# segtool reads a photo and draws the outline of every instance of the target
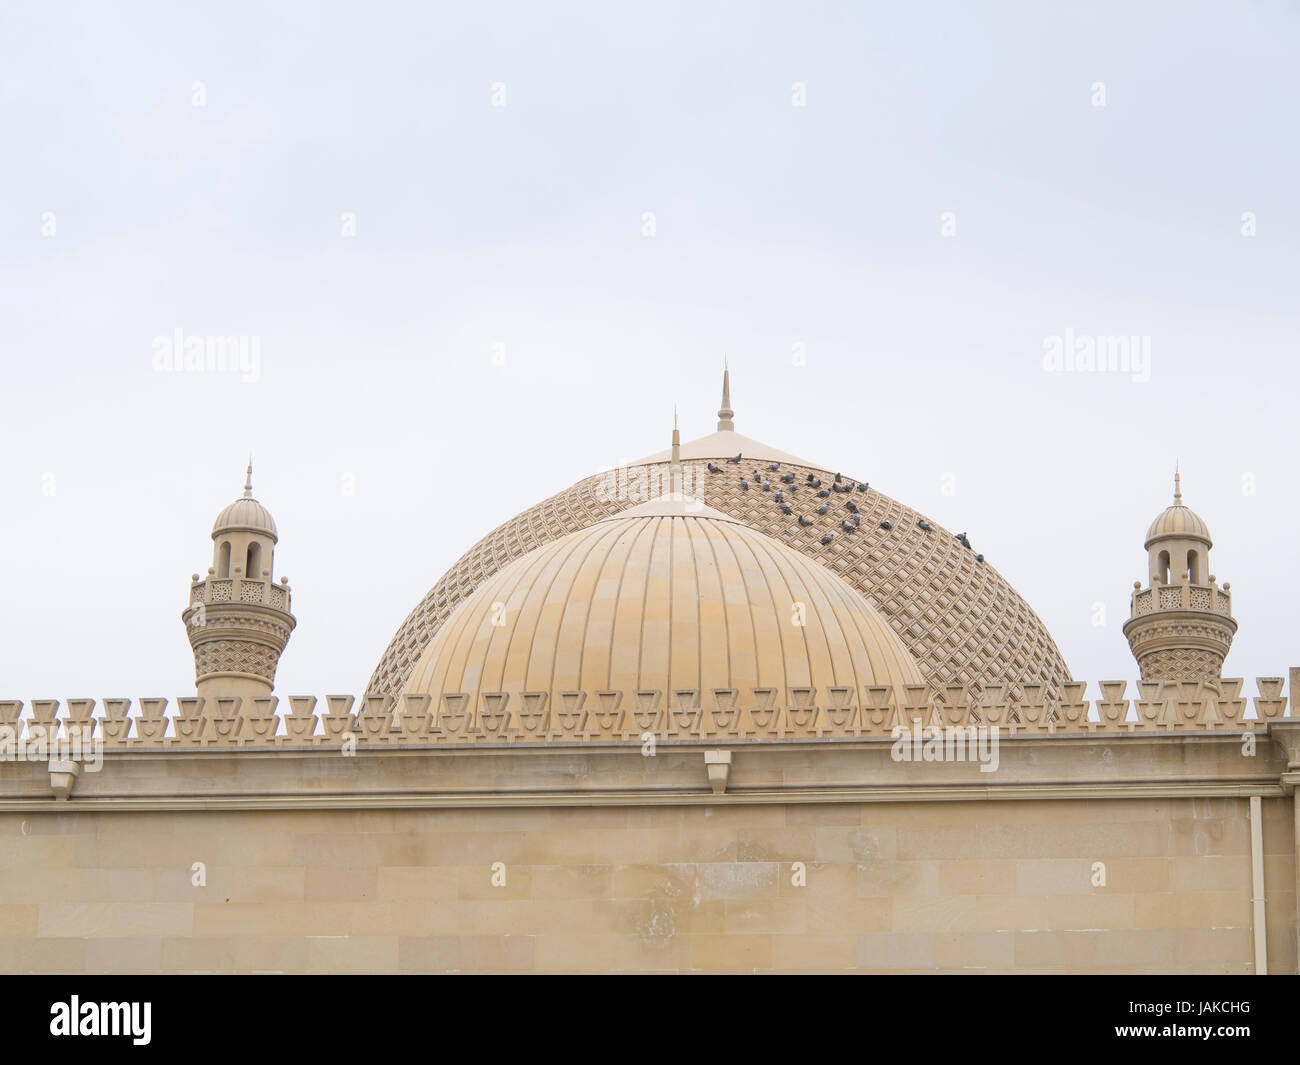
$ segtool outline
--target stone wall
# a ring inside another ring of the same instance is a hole
[[[350,972],[697,970],[932,972],[1253,972],[1249,799],[1242,797],[984,801],[786,803],[351,809],[34,810],[0,813],[0,970],[7,972],[239,971]],[[1296,972],[1294,799],[1262,800],[1269,969]],[[203,863],[207,886],[194,886],[194,863]],[[1093,886],[1096,862],[1105,863],[1105,886]],[[806,883],[797,887],[795,863],[804,863]]]

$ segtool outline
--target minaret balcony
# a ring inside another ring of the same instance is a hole
[[[192,583],[191,590],[191,605],[238,604],[255,604],[290,613],[290,588],[286,585],[273,583],[269,580],[254,580],[237,576],[230,578],[220,578],[212,577]]]
[[[1231,616],[1231,597],[1228,591],[1214,583],[1206,584],[1195,584],[1188,582],[1181,582],[1176,584],[1156,586],[1133,591],[1131,613],[1134,618],[1158,611],[1169,610],[1192,610]]]

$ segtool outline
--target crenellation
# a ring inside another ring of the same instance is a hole
[[[136,737],[128,741],[131,746],[161,746],[167,739],[167,732],[172,719],[166,715],[168,699],[152,697],[139,699],[141,711],[135,723]]]
[[[357,731],[360,739],[369,744],[383,744],[394,738],[392,734],[393,717],[395,700],[389,695],[369,693],[362,697],[362,712],[356,717]]]
[[[1126,698],[1127,680],[1099,681],[1097,699],[1087,699],[1088,682],[1068,682],[1062,698],[1051,697],[1041,680],[985,685],[975,697],[969,685],[919,685],[835,686],[824,691],[796,685],[781,700],[774,688],[716,689],[706,716],[699,690],[674,690],[671,714],[663,715],[659,691],[635,691],[632,710],[623,708],[623,691],[563,691],[553,712],[544,692],[487,692],[472,714],[466,693],[445,693],[436,713],[430,695],[407,693],[399,700],[372,692],[361,697],[357,714],[353,696],[326,695],[326,714],[318,714],[316,696],[290,696],[288,714],[279,714],[279,697],[177,697],[175,714],[167,715],[168,699],[144,697],[133,715],[131,699],[32,700],[30,719],[24,717],[22,700],[0,700],[0,727],[21,738],[25,726],[37,726],[51,739],[74,729],[112,749],[337,745],[352,738],[368,746],[534,743],[545,740],[599,744],[639,743],[645,733],[667,741],[794,738],[832,742],[859,737],[889,737],[895,728],[995,726],[1011,737],[1044,739],[1080,734],[1253,730],[1296,717],[1283,677],[1260,677],[1254,699],[1242,695],[1243,679],[1137,680],[1136,698]],[[1254,707],[1254,717],[1244,717],[1248,700]]]
[[[408,694],[403,695],[399,712],[399,728],[398,737],[400,742],[410,744],[429,743],[432,723],[432,697],[426,694]]]
[[[286,732],[290,739],[297,742],[315,742],[322,738],[317,735],[318,715],[314,712],[318,701],[315,696],[297,696],[289,698],[290,713],[285,719]]]
[[[548,705],[548,692],[525,691],[521,693],[520,700],[519,719],[523,737],[530,739],[540,739],[548,733],[550,711]],[[637,693],[639,699],[644,693]],[[650,693],[657,697],[657,693]]]
[[[591,719],[595,726],[594,736],[603,739],[609,739],[621,734],[625,712],[621,706],[624,693],[620,690],[600,690],[595,693],[594,705],[591,714]]]
[[[1256,679],[1259,696],[1253,700],[1257,719],[1267,721],[1283,716],[1287,706],[1287,700],[1281,694],[1285,679],[1279,677],[1265,677]]]
[[[502,740],[510,735],[511,712],[509,706],[510,692],[481,692],[478,722],[481,737],[487,740]]]
[[[31,705],[34,721],[45,730],[45,736],[50,739],[56,738],[63,722],[57,716],[60,704],[58,700],[33,700]]]
[[[130,716],[131,699],[116,698],[103,700],[105,714],[100,719],[100,734],[108,745],[125,745],[136,720]]]

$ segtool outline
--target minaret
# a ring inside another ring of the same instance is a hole
[[[277,663],[297,622],[290,612],[290,591],[286,577],[273,584],[273,558],[278,536],[273,517],[252,495],[252,461],[250,457],[243,495],[220,512],[213,527],[213,564],[204,580],[193,574],[189,604],[182,616],[195,657],[197,694],[204,698],[231,696],[256,697],[271,694]]]
[[[1148,529],[1145,544],[1149,557],[1149,585],[1145,589],[1136,581],[1131,602],[1131,617],[1123,628],[1144,680],[1218,680],[1238,624],[1231,614],[1230,584],[1220,589],[1209,570],[1210,533],[1204,521],[1182,502],[1180,473],[1175,472],[1173,504],[1161,513]]]
[[[724,364],[724,374],[721,407],[718,412],[717,431],[734,431],[734,412],[731,408],[729,392],[729,370]]]

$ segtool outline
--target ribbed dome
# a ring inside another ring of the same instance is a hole
[[[1204,541],[1209,546],[1213,546],[1207,524],[1199,516],[1182,502],[1180,476],[1176,473],[1174,502],[1155,519],[1148,530],[1144,547],[1149,547],[1157,538],[1169,537],[1190,538]]]
[[[269,512],[262,504],[252,497],[252,459],[250,455],[242,498],[236,500],[222,510],[214,523],[212,535],[214,539],[223,532],[238,531],[248,531],[268,535],[275,541],[279,538],[274,520]]]
[[[1193,511],[1186,504],[1167,507],[1155,520],[1149,528],[1144,546],[1148,546],[1158,538],[1172,536],[1199,539],[1213,546],[1207,524]]]
[[[475,710],[483,693],[507,692],[517,707],[520,693],[545,691],[554,705],[561,692],[623,692],[623,706],[632,705],[636,691],[698,691],[704,710],[713,709],[716,690],[736,690],[747,701],[753,688],[775,688],[783,701],[793,687],[813,687],[823,699],[831,687],[850,687],[859,701],[866,685],[924,683],[922,673],[899,638],[862,595],[822,565],[721,512],[679,498],[654,500],[552,541],[516,560],[486,579],[440,627],[411,670],[405,693],[432,695],[437,709],[443,693],[467,693]]]
[[[270,513],[260,502],[250,497],[245,497],[236,500],[223,509],[218,516],[213,527],[213,537],[231,530],[248,530],[266,534],[273,539],[279,539],[275,523]]]

